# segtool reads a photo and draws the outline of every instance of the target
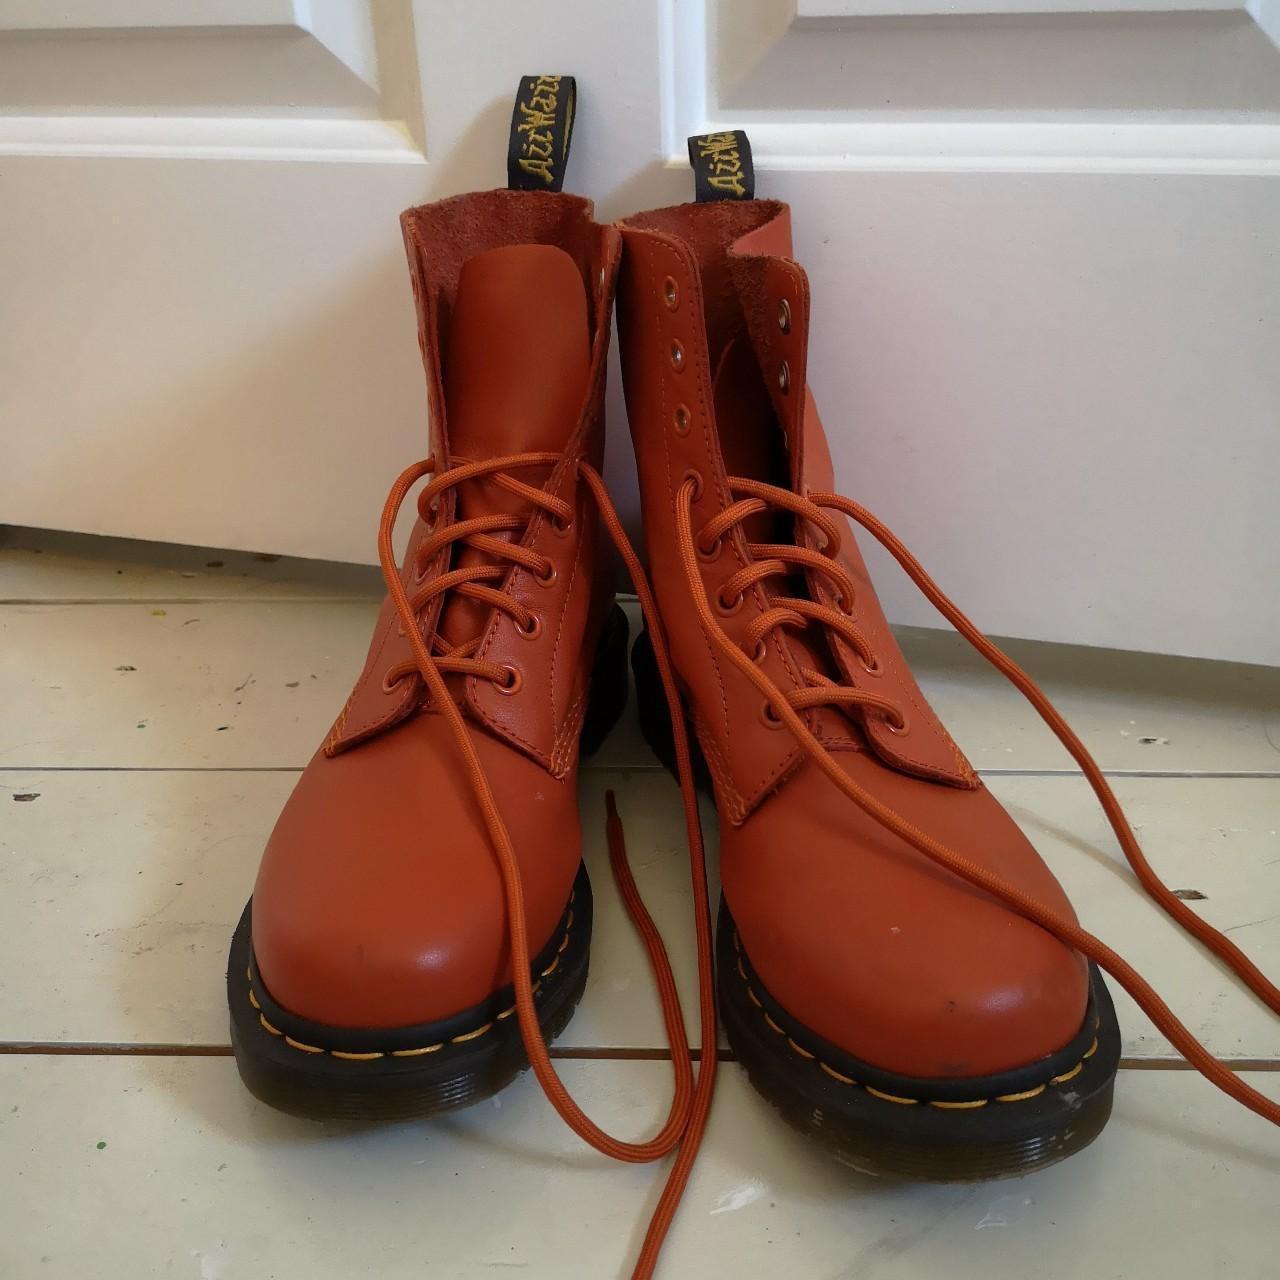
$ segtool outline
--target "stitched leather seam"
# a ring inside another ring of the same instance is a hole
[[[386,1051],[352,1052],[329,1049],[299,1041],[276,1028],[266,1019],[252,986],[252,972],[249,971],[250,985],[248,989],[248,1001],[257,1013],[260,1027],[267,1032],[282,1039],[285,1044],[301,1052],[312,1054],[325,1054],[341,1060],[360,1062],[372,1061],[388,1057],[406,1057],[421,1056],[437,1052],[452,1044],[462,1044],[478,1039],[489,1032],[500,1022],[514,1015],[516,1008],[514,1003],[490,1020],[471,1030],[432,1044],[414,1048]],[[534,994],[538,994],[544,979],[549,978],[559,967],[562,954],[569,944],[575,913],[570,909],[563,937],[552,960],[540,972],[539,978],[533,985]]]
[[[371,733],[396,722],[406,714],[417,697],[416,680],[408,680],[392,709],[376,713],[359,724],[346,730],[347,719],[359,693],[379,670],[383,654],[398,620],[394,612],[389,618],[376,652],[370,656],[325,744],[325,753],[331,755],[334,748],[344,741],[352,744]],[[439,572],[439,558],[445,554],[443,550],[437,553],[423,578],[424,583]],[[410,555],[415,553],[415,545],[420,539],[411,539],[410,548],[406,553],[406,566]],[[403,581],[406,569],[402,566],[401,575]]]
[[[574,587],[582,559],[585,537],[580,535],[576,540],[573,563],[557,621],[556,633],[551,656],[551,668],[549,684],[550,694],[550,723],[554,735],[556,722],[556,679],[561,642],[564,631],[565,622],[573,596]],[[553,743],[552,758],[554,762],[559,734]],[[579,510],[576,515],[580,521],[583,517]]]
[[[467,701],[482,723],[490,727],[494,732],[523,747],[534,760],[549,770],[553,769],[552,754],[524,736],[513,727],[494,716],[483,704],[478,695],[478,676],[467,677]],[[566,452],[556,464],[544,487],[547,492],[556,492],[562,486],[565,474],[577,462],[580,455]],[[491,622],[477,656],[483,658],[487,656],[496,640],[501,620],[495,617]],[[531,522],[522,544],[532,549],[542,531]],[[529,572],[515,565],[506,581],[508,593],[522,573]],[[562,609],[568,609],[569,593],[567,588]],[[555,721],[553,696],[551,726],[554,735]],[[581,538],[576,552],[581,553]]]
[[[475,676],[467,676],[467,703],[483,725],[487,725],[497,735],[502,736],[524,748],[527,754],[546,769],[551,767],[551,757],[541,746],[527,738],[511,726],[495,718],[484,706],[477,695],[479,678]]]
[[[553,747],[552,758],[552,772],[555,777],[562,778],[567,771],[573,755],[572,744],[577,741],[581,731],[581,725],[585,715],[586,689],[580,689],[566,713],[566,719]]]
[[[735,967],[750,1000],[770,1030],[783,1038],[789,1050],[797,1056],[813,1063],[830,1078],[848,1086],[859,1088],[872,1097],[897,1105],[926,1105],[943,1110],[964,1110],[979,1109],[993,1102],[1006,1104],[1034,1099],[1045,1093],[1049,1086],[1060,1086],[1074,1079],[1084,1068],[1084,1063],[1098,1051],[1099,1043],[1096,1034],[1090,1046],[1074,1066],[1027,1090],[992,1097],[966,1100],[925,1100],[892,1094],[858,1081],[823,1062],[819,1057],[796,1042],[769,1014],[752,986],[743,966],[740,939],[735,931],[734,947],[738,957]],[[1095,1019],[1095,1030],[1101,1024]]]
[[[702,729],[700,725],[701,717],[695,717],[695,730],[704,755],[728,803],[726,805],[727,815],[735,824],[741,822],[746,816],[748,811],[742,797],[737,790],[723,755],[712,731]]]

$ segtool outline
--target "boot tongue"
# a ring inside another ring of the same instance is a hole
[[[713,390],[717,423],[721,424],[720,441],[727,474],[788,488],[790,469],[785,439],[776,419],[753,349],[744,332],[730,339],[721,352],[716,369]],[[783,513],[763,512],[744,520],[743,529],[749,540],[763,543],[789,540],[788,519]]]
[[[444,379],[450,461],[453,465],[519,453],[563,451],[578,424],[587,391],[590,361],[587,295],[574,259],[557,246],[517,245],[490,250],[468,259],[462,267],[447,338]],[[456,491],[458,520],[498,513],[532,515],[530,505],[487,479],[461,484]],[[478,637],[488,620],[490,607],[453,592],[442,613],[439,632],[452,645]],[[454,568],[490,562],[489,557],[459,543]],[[544,483],[552,467],[520,468],[514,477],[535,487]],[[508,540],[521,537],[523,530],[493,535]]]
[[[474,461],[511,453],[563,450],[575,428],[585,395],[589,364],[588,310],[584,282],[573,260],[565,251],[550,245],[517,245],[490,250],[468,259],[462,267],[447,340],[445,384],[450,449],[453,461]]]

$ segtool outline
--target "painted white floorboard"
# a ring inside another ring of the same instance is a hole
[[[382,598],[382,578],[375,567],[106,537],[92,537],[59,531],[0,526],[0,601],[51,600],[334,598]]]
[[[335,601],[275,600],[0,605],[0,698],[6,712],[0,736],[0,766],[301,767],[312,754],[342,707],[364,659],[377,610],[374,599]],[[1034,645],[1027,662],[1105,769],[1155,772],[1280,772],[1280,672],[1270,669]],[[1064,751],[1012,687],[962,660],[954,645],[937,637],[908,643],[927,693],[978,769],[1034,771],[1074,767]],[[653,767],[656,763],[634,724],[634,706],[595,765]]]
[[[25,1280],[130,1280],[162,1276],[306,1280],[345,1276],[475,1278],[512,1273],[529,1277],[616,1277],[634,1255],[664,1170],[612,1164],[584,1147],[557,1118],[528,1075],[493,1101],[429,1122],[353,1131],[287,1118],[252,1101],[227,1058],[124,1058],[0,1056],[0,1274]],[[989,1280],[994,1276],[1074,1280],[1084,1277],[1271,1280],[1280,1239],[1275,1213],[1280,1157],[1275,1131],[1188,1072],[1122,1071],[1113,1120],[1092,1148],[1026,1179],[944,1188],[876,1182],[845,1170],[784,1126],[733,1065],[723,1068],[707,1140],[667,1247],[662,1275],[754,1279],[790,1275],[837,1280]],[[660,1062],[587,1061],[561,1064],[564,1079],[593,1117],[625,1135],[652,1133],[668,1102],[669,1068]],[[1250,1081],[1277,1094],[1280,1075],[1255,1072]]]
[[[262,846],[296,775],[283,772],[0,772],[0,974],[0,1040],[226,1044],[224,973],[227,941],[252,886]],[[1083,921],[1140,968],[1216,1054],[1235,1058],[1280,1057],[1280,1022],[1148,902],[1129,874],[1086,785],[1073,777],[993,778],[993,788],[1038,844],[1069,892]],[[595,889],[596,915],[589,993],[561,1042],[573,1046],[658,1048],[665,1044],[647,965],[612,884],[603,834],[605,789],[615,788],[636,875],[665,938],[684,993],[691,1034],[696,1013],[688,864],[682,813],[676,786],[663,772],[585,773],[580,790],[586,856]],[[1156,867],[1173,887],[1204,893],[1194,908],[1237,940],[1269,974],[1280,971],[1280,779],[1122,779],[1116,784]],[[1164,1057],[1172,1051],[1121,991],[1115,991],[1128,1056]],[[703,802],[709,848],[715,850],[715,812]]]

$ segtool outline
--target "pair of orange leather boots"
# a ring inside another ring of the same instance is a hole
[[[693,1161],[712,1099],[718,1005],[734,1054],[784,1117],[861,1170],[904,1177],[977,1178],[1027,1170],[1063,1158],[1097,1136],[1110,1111],[1121,1041],[1100,966],[1125,985],[1181,1050],[1222,1088],[1274,1122],[1278,1110],[1211,1058],[1124,961],[1081,929],[1059,884],[941,726],[907,668],[868,579],[849,519],[883,542],[945,615],[1028,695],[1082,765],[1148,890],[1279,1009],[1276,988],[1153,876],[1099,770],[1034,685],[957,612],[892,535],[861,507],[833,493],[832,463],[808,382],[809,280],[793,257],[786,205],[752,198],[749,153],[741,134],[690,140],[700,194],[718,197],[597,225],[589,201],[560,192],[573,104],[569,78],[525,79],[512,130],[511,186],[411,209],[402,216],[431,406],[431,457],[402,474],[384,510],[378,544],[388,590],[362,675],[279,818],[231,950],[228,983],[235,1057],[251,1091],[283,1109],[315,1116],[386,1117],[429,1113],[491,1095],[530,1064],[565,1120],[606,1155],[639,1162],[679,1151],[635,1270],[649,1275]],[[585,987],[593,916],[575,793],[579,758],[597,748],[626,703],[627,620],[614,602],[612,543],[631,570],[646,624],[632,654],[644,732],[682,782],[700,958],[702,1056],[696,1071],[664,952],[627,871],[620,822],[611,810],[607,832],[620,887],[650,951],[666,1014],[676,1080],[671,1116],[652,1140],[626,1143],[596,1128],[559,1083],[545,1045],[565,1027]],[[603,395],[615,286],[624,382],[640,484],[650,580],[631,552],[600,477],[604,445]],[[711,785],[721,820],[722,898],[713,946],[694,787]],[[390,549],[395,515],[414,484],[429,477],[402,563]]]

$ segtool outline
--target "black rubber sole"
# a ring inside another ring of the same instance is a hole
[[[901,1076],[858,1061],[818,1037],[791,1018],[772,1000],[742,951],[727,906],[722,902],[717,934],[718,998],[729,1043],[752,1083],[793,1128],[819,1141],[842,1163],[874,1176],[941,1182],[986,1180],[1023,1174],[1055,1163],[1084,1148],[1100,1133],[1110,1116],[1121,1039],[1111,1000],[1100,974],[1091,965],[1089,1006],[1079,1035],[1063,1050],[1040,1062],[986,1078],[929,1080]]]
[[[357,1029],[327,1026],[302,1019],[276,1004],[257,972],[252,952],[250,900],[233,935],[228,960],[227,985],[232,1047],[241,1078],[254,1096],[279,1110],[309,1118],[364,1122],[421,1117],[461,1107],[496,1094],[529,1066],[515,1016],[513,987],[507,986],[478,1006],[433,1023],[409,1027]],[[550,1043],[565,1029],[586,987],[593,914],[590,881],[582,866],[559,925],[531,966],[536,1008],[544,1039]],[[580,749],[587,756],[598,749],[624,710],[627,696],[626,663],[628,624],[624,612],[615,605],[605,621],[593,666],[590,701],[581,732]]]
[[[232,1046],[241,1078],[254,1096],[280,1110],[307,1118],[374,1121],[426,1116],[488,1098],[506,1086],[528,1066],[514,1010],[514,991],[509,985],[480,1006],[435,1023],[391,1029],[335,1028],[303,1020],[276,1005],[258,975],[252,958],[250,902],[232,938],[227,982]],[[587,980],[592,922],[592,897],[587,872],[581,868],[566,912],[547,946],[531,966],[540,1027],[549,1043],[565,1029],[581,997]]]
[[[722,899],[717,930],[717,993],[729,1044],[753,1084],[791,1126],[825,1146],[840,1162],[873,1176],[930,1181],[976,1181],[1021,1174],[1056,1163],[1086,1146],[1102,1131],[1110,1114],[1121,1043],[1113,1004],[1100,972],[1090,965],[1088,1009],[1079,1034],[1060,1051],[1036,1063],[981,1079],[918,1079],[895,1074],[857,1060],[803,1026],[770,996],[742,947],[726,903]],[[674,741],[647,634],[640,634],[632,653],[641,728],[658,758],[674,773]],[[710,790],[709,774],[694,742],[694,768],[700,784]]]

